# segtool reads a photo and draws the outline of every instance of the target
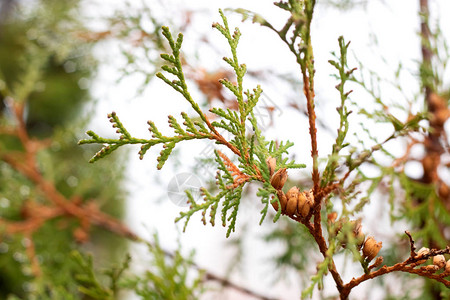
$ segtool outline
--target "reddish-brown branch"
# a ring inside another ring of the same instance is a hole
[[[375,271],[363,275],[357,278],[354,278],[347,283],[340,292],[340,299],[347,299],[352,289],[361,283],[367,280],[372,279],[385,274],[398,271],[414,274],[432,279],[442,283],[448,287],[450,287],[450,281],[445,279],[444,277],[449,276],[448,272],[444,272],[440,274],[433,274],[438,270],[428,271],[427,266],[416,268],[422,261],[440,254],[450,254],[450,246],[448,246],[444,249],[439,250],[431,249],[427,255],[417,256],[415,252],[415,246],[414,241],[408,231],[405,232],[409,239],[411,248],[410,257],[403,262],[388,267],[386,265]]]
[[[313,190],[315,197],[319,190],[319,186],[320,178],[318,168],[318,158],[317,139],[316,135],[317,131],[315,123],[316,121],[316,117],[314,107],[314,89],[310,85],[310,78],[307,73],[306,69],[302,70],[303,76],[304,93],[306,97],[307,103],[307,107],[309,123],[309,130],[311,141],[311,155],[313,159],[313,163],[312,178],[314,186]],[[312,76],[312,74],[309,75]]]
[[[230,173],[233,178],[234,182],[234,183],[226,188],[230,189],[233,189],[251,180],[252,179],[249,175],[242,173],[238,167],[224,154],[220,151],[217,151],[220,157],[222,158],[223,162],[227,169]]]

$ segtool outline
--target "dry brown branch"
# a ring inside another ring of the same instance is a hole
[[[251,180],[251,177],[246,174],[242,173],[238,167],[224,154],[220,151],[217,151],[219,155],[222,159],[224,163],[234,180],[233,184],[227,187],[229,189],[234,189],[243,184]]]

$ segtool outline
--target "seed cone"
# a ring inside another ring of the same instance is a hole
[[[446,261],[444,255],[437,255],[433,257],[433,264],[439,268],[440,269],[444,267],[445,265],[446,267]]]
[[[312,206],[314,202],[314,197],[311,191],[302,191],[304,192],[298,194],[297,209],[298,213],[304,218],[308,215]]]
[[[270,183],[276,190],[281,190],[283,187],[287,179],[288,175],[286,169],[287,168],[282,168],[280,169],[272,175]]]
[[[287,215],[292,215],[296,213],[297,211],[297,201],[299,193],[299,189],[295,186],[290,189],[289,190],[286,194],[287,199],[286,212]]]
[[[359,219],[355,221],[351,221],[352,225],[354,226],[353,233],[354,236],[356,241],[356,245],[358,250],[362,250],[361,249],[365,241],[365,235],[362,231],[361,219]]]
[[[429,252],[430,251],[429,248],[423,247],[418,251],[418,256],[420,256],[427,255]],[[427,259],[423,259],[417,262],[420,263],[418,264],[422,264],[425,263]]]
[[[266,160],[266,164],[267,164],[269,170],[270,176],[272,176],[275,170],[276,166],[276,159],[273,157],[269,156]]]
[[[382,242],[378,242],[374,239],[375,238],[371,236],[369,237],[368,237],[364,244],[363,251],[363,256],[369,261],[373,260],[378,253],[382,247]]]
[[[281,191],[277,191],[277,195],[280,203],[281,205],[281,211],[284,212],[286,208],[287,200],[287,198],[283,191],[279,190]],[[276,201],[272,203],[273,208],[277,211],[278,211],[278,202]]]
[[[445,268],[445,272],[446,272],[450,273],[450,261],[449,259],[446,263]]]

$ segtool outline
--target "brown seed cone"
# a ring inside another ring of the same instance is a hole
[[[287,215],[292,215],[296,213],[297,211],[297,201],[299,193],[299,189],[295,186],[290,189],[289,190],[286,194],[287,199],[286,212]]]
[[[446,264],[446,261],[444,255],[437,255],[433,257],[433,264],[439,268],[439,269],[443,268]]]
[[[353,226],[353,234],[355,238],[356,242],[357,249],[360,251],[365,241],[365,235],[362,231],[362,227],[361,223],[362,223],[361,219],[359,219],[355,221],[351,221],[351,223]]]
[[[275,211],[278,211],[279,205],[278,207],[278,202],[276,201],[274,196],[272,196],[271,203],[271,204]]]
[[[450,261],[449,259],[446,263],[445,268],[445,272],[450,273]]]
[[[283,187],[288,177],[288,175],[286,169],[287,168],[282,168],[280,169],[272,175],[270,183],[276,190],[281,190]]]
[[[276,166],[276,159],[273,157],[269,156],[266,160],[266,164],[267,164],[269,170],[270,176],[272,176],[275,170]]]
[[[375,238],[371,236],[369,237],[368,237],[364,244],[363,251],[363,256],[369,261],[373,260],[376,256],[382,247],[382,242],[378,242],[374,239]]]
[[[429,248],[423,247],[418,251],[418,256],[421,256],[429,254]],[[426,262],[427,259],[423,259],[416,262],[419,264],[422,264]]]
[[[297,208],[298,214],[299,214],[304,218],[308,215],[312,206],[314,202],[314,198],[313,194],[309,191],[304,191],[298,195],[298,199]]]
[[[283,191],[279,190],[281,191],[277,191],[277,196],[281,205],[281,210],[282,214],[284,212],[286,208],[287,200],[286,196]],[[278,202],[276,201],[272,203],[273,208],[277,211],[278,211]]]

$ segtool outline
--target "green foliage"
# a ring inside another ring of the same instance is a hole
[[[309,266],[310,260],[310,251],[314,250],[314,245],[312,237],[303,225],[295,223],[283,218],[277,223],[277,227],[264,236],[264,240],[269,243],[278,243],[282,244],[282,251],[276,255],[273,259],[276,276],[276,281],[288,275],[290,271],[298,272],[298,270],[304,270]],[[307,283],[308,275],[303,273],[299,276],[306,285]]]
[[[36,148],[33,157],[44,180],[63,196],[82,205],[96,199],[100,200],[95,205],[119,219],[123,214],[124,191],[121,187],[123,163],[115,159],[111,164],[98,164],[95,168],[85,169],[86,153],[92,150],[76,147],[76,136],[88,120],[80,115],[80,110],[90,98],[83,81],[87,82],[94,72],[97,64],[91,53],[92,45],[75,38],[79,32],[85,30],[79,16],[78,1],[38,1],[29,6],[18,2],[7,18],[0,20],[0,203],[0,220],[2,224],[0,243],[1,252],[0,259],[0,298],[45,299],[78,299],[72,273],[74,266],[69,260],[70,251],[81,246],[74,241],[74,232],[80,225],[78,220],[68,217],[63,213],[46,221],[45,209],[54,205],[40,185],[21,173],[18,168],[8,162],[7,157],[25,157],[25,150],[21,140],[15,133],[19,123],[12,111],[14,104],[24,105],[25,109],[23,116],[26,130]],[[101,229],[93,228],[89,233],[97,253],[108,259],[113,259],[118,249],[126,247],[124,240]],[[32,271],[29,248],[32,243],[42,272],[38,279]],[[3,222],[30,226],[29,232],[19,232],[12,234],[4,231]],[[43,224],[29,224],[29,218],[43,215]],[[31,205],[36,203],[45,208],[36,212]],[[112,174],[108,178],[103,174]]]
[[[251,91],[244,89],[245,64],[239,63],[237,49],[241,33],[237,28],[232,32],[223,11],[219,11],[223,23],[212,25],[226,38],[232,55],[223,59],[235,73],[236,80],[223,79],[219,82],[234,95],[237,109],[212,107],[209,111],[219,118],[211,122],[196,100],[192,97],[186,82],[181,53],[183,34],[173,35],[167,27],[160,27],[172,53],[160,55],[165,64],[161,68],[164,72],[155,75],[187,100],[197,116],[181,113],[183,123],[172,116],[167,117],[174,134],[165,136],[152,121],[148,122],[151,139],[134,138],[126,129],[115,113],[107,115],[119,135],[117,139],[102,138],[92,131],[87,132],[89,139],[80,140],[79,144],[101,144],[102,148],[90,161],[95,162],[127,144],[141,144],[139,153],[141,160],[152,146],[162,145],[157,167],[161,169],[179,142],[206,139],[213,141],[225,150],[214,150],[217,169],[215,192],[202,188],[202,200],[198,201],[190,192],[186,191],[190,207],[175,220],[185,220],[184,230],[194,214],[201,212],[203,224],[215,225],[218,214],[223,226],[227,228],[226,237],[235,231],[239,208],[246,185],[251,182],[258,183],[257,195],[262,201],[261,224],[268,214],[269,204],[279,208],[272,220],[277,221],[283,213],[303,226],[311,236],[310,242],[317,244],[324,259],[317,264],[317,271],[310,279],[310,285],[302,292],[302,297],[312,297],[314,289],[323,289],[324,276],[331,272],[342,298],[346,299],[355,282],[360,283],[371,278],[367,276],[381,265],[382,259],[371,265],[372,259],[360,249],[366,238],[356,234],[360,230],[358,222],[354,220],[377,193],[382,191],[389,200],[392,221],[405,220],[416,229],[414,235],[422,244],[443,247],[448,243],[442,228],[450,224],[449,213],[442,202],[434,184],[409,177],[404,170],[404,161],[389,150],[388,143],[415,139],[416,134],[427,140],[436,128],[424,126],[425,121],[434,122],[428,112],[411,110],[416,99],[408,99],[403,103],[386,100],[383,88],[385,83],[401,92],[401,86],[398,82],[399,69],[394,80],[384,80],[378,75],[369,71],[369,79],[365,78],[367,73],[362,63],[357,76],[354,68],[348,66],[349,43],[342,37],[338,38],[339,50],[329,62],[336,70],[337,89],[339,97],[337,134],[328,157],[319,165],[316,131],[314,69],[314,57],[311,36],[311,27],[316,1],[277,1],[274,5],[290,14],[282,29],[277,29],[262,16],[244,9],[233,10],[243,17],[270,29],[286,44],[300,68],[306,102],[312,151],[312,188],[304,184],[314,197],[310,212],[303,216],[299,212],[299,196],[294,200],[293,213],[287,213],[285,195],[281,188],[275,189],[270,182],[273,170],[269,170],[267,159],[271,157],[276,159],[275,171],[284,168],[301,168],[305,166],[289,160],[289,149],[294,143],[267,141],[256,120],[254,110],[263,92],[259,85]],[[308,247],[297,247],[296,242],[291,235],[302,232],[296,228],[287,233],[275,231],[266,239],[287,241],[288,248],[276,261],[281,265],[291,265],[297,269],[304,269]],[[420,81],[427,94],[439,92],[445,96],[441,70],[437,70],[431,58],[420,65]],[[353,260],[361,265],[360,276],[345,285],[334,263],[335,256],[350,254]],[[348,85],[351,81],[373,98],[374,108],[351,100]],[[369,122],[360,125],[361,132],[355,135],[357,142],[350,147],[349,128],[349,117],[353,110]],[[448,49],[444,43],[437,47],[439,30],[435,37],[421,42],[426,50],[437,56],[437,65],[445,64],[439,49]],[[153,286],[151,291],[141,289],[142,280],[137,280],[131,287],[145,297],[155,298],[160,286]],[[371,124],[389,124],[391,129],[382,140],[370,131]],[[152,282],[163,282],[164,278],[150,273],[143,279]],[[294,250],[298,250],[302,257],[300,262],[294,262]],[[377,175],[367,175],[367,166],[377,169]],[[223,130],[232,137],[226,140],[217,130]],[[167,290],[160,290],[161,295],[169,298]],[[397,270],[409,272],[401,263]],[[170,281],[164,285],[179,290]],[[349,1],[343,1],[342,6],[348,5]],[[385,190],[380,188],[383,184],[387,185]],[[421,270],[418,274],[427,277]],[[403,193],[399,203],[399,192]],[[442,101],[448,103],[448,97]],[[384,274],[380,272],[372,277]]]
[[[227,238],[235,228],[237,214],[243,188],[245,184],[254,181],[260,181],[263,185],[256,194],[261,197],[265,206],[262,211],[261,223],[266,215],[271,195],[276,193],[269,183],[270,179],[269,171],[266,164],[266,159],[271,156],[277,159],[277,168],[303,168],[304,164],[298,164],[283,157],[294,144],[290,142],[280,143],[277,147],[274,141],[267,142],[258,127],[257,121],[253,111],[263,91],[258,85],[252,92],[244,90],[243,81],[247,66],[239,63],[237,56],[237,46],[241,34],[237,28],[231,33],[225,16],[221,10],[220,13],[224,25],[217,23],[213,25],[227,40],[231,50],[231,58],[224,57],[224,61],[232,67],[237,78],[236,83],[224,79],[220,81],[223,86],[228,89],[235,95],[238,106],[238,111],[213,107],[209,111],[220,117],[220,121],[210,122],[196,101],[191,97],[183,72],[180,48],[183,40],[183,34],[178,34],[176,41],[167,27],[162,27],[162,33],[167,40],[173,54],[162,54],[161,58],[168,64],[161,68],[177,79],[171,80],[161,73],[155,75],[161,79],[184,97],[190,104],[200,119],[194,120],[185,113],[181,113],[183,120],[182,126],[172,115],[168,117],[170,126],[174,131],[176,135],[168,137],[162,134],[152,121],[148,121],[149,130],[152,134],[152,139],[141,139],[132,137],[114,112],[107,116],[119,135],[119,139],[112,139],[102,138],[92,131],[86,133],[92,138],[80,140],[78,144],[104,144],[103,148],[89,161],[94,162],[110,154],[121,146],[128,144],[142,144],[139,154],[141,159],[151,147],[162,144],[163,148],[158,159],[157,169],[161,169],[177,144],[184,141],[206,139],[214,140],[218,144],[225,146],[237,156],[239,164],[236,166],[224,153],[216,151],[216,161],[218,165],[218,172],[216,186],[219,190],[218,194],[214,195],[202,188],[204,202],[200,204],[196,203],[192,195],[186,191],[191,206],[189,211],[181,213],[177,220],[186,219],[185,228],[192,215],[197,212],[202,211],[202,221],[206,225],[206,211],[210,209],[210,222],[214,227],[216,214],[220,202],[222,206],[221,213],[222,225],[228,227]],[[234,137],[230,140],[226,140],[222,135],[218,133],[217,128],[225,129]],[[246,129],[247,122],[253,127],[253,133],[248,133]],[[274,221],[278,220],[281,210],[276,216]]]
[[[143,274],[128,277],[123,283],[123,287],[129,289],[133,290],[136,294],[144,299],[171,299],[176,300],[180,299],[185,300],[194,299],[198,299],[204,291],[203,284],[203,271],[194,271],[193,258],[193,252],[187,257],[182,256],[179,248],[169,259],[167,254],[160,246],[157,236],[154,236],[154,244],[148,246],[150,252],[153,258],[152,267]]]
[[[348,71],[347,60],[347,51],[350,43],[345,43],[344,39],[341,35],[339,39],[340,56],[333,55],[339,60],[329,60],[329,63],[337,69],[338,73],[339,74],[334,76],[340,81],[336,88],[339,92],[341,101],[341,105],[337,109],[340,118],[340,122],[336,140],[332,147],[332,151],[328,159],[327,165],[325,168],[322,181],[322,186],[324,186],[328,183],[336,180],[335,172],[337,167],[340,165],[339,160],[339,152],[350,144],[344,142],[349,128],[348,116],[352,113],[348,109],[346,102],[348,99],[351,91],[346,92],[344,88],[345,84],[350,78],[351,74],[357,69],[354,68]]]
[[[73,252],[72,257],[77,265],[75,276],[78,283],[78,289],[80,293],[92,299],[117,299],[120,293],[128,291],[142,299],[182,299],[186,300],[191,299],[197,299],[203,292],[203,272],[194,270],[194,266],[192,261],[194,253],[191,253],[187,258],[182,255],[179,249],[172,254],[170,254],[161,248],[158,237],[154,234],[153,243],[148,245],[148,252],[151,256],[151,261],[145,271],[134,271],[131,266],[132,260],[128,254],[121,264],[114,267],[110,267],[104,270],[100,274],[95,268],[92,256],[83,254],[79,252]]]
[[[72,256],[78,267],[77,273],[75,277],[79,285],[78,289],[80,293],[94,299],[105,299],[103,300],[112,299],[116,299],[118,290],[118,282],[121,278],[124,271],[130,267],[131,256],[127,255],[122,264],[116,268],[105,270],[104,274],[109,278],[109,285],[105,285],[99,281],[95,273],[92,256],[88,255],[84,255],[79,252],[75,251],[72,252]]]
[[[107,19],[108,30],[107,33],[112,35],[113,39],[121,42],[120,47],[121,53],[125,63],[119,67],[119,71],[120,77],[117,81],[126,80],[129,76],[136,75],[141,81],[135,94],[139,95],[143,93],[155,76],[162,64],[158,54],[163,51],[167,51],[168,48],[161,33],[162,24],[171,24],[172,19],[160,14],[155,15],[159,3],[156,2],[148,3],[141,1],[138,9],[131,1],[123,1],[123,7],[118,8],[112,16]]]

